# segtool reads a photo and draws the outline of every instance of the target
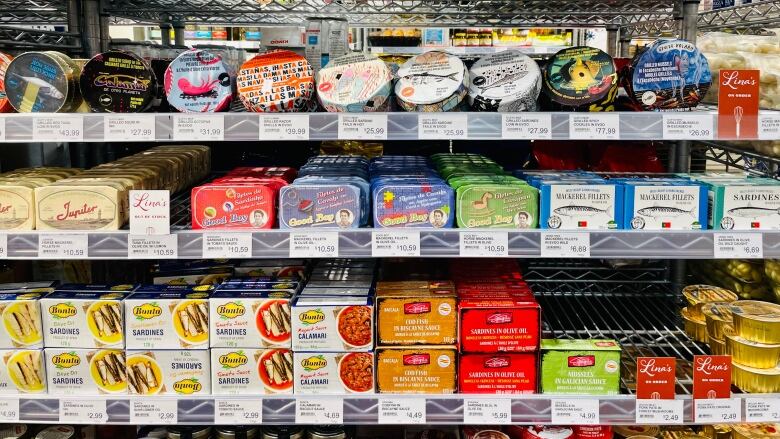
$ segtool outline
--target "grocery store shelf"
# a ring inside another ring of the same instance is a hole
[[[345,1],[299,0],[273,0],[269,2],[226,0],[210,1],[194,0],[109,0],[104,10],[118,23],[158,23],[168,18],[171,22],[214,24],[243,24],[248,25],[301,24],[306,18],[314,16],[347,19],[351,26],[381,27],[386,26],[451,26],[455,27],[484,26],[498,26],[535,27],[544,25],[593,27],[612,23],[618,16],[631,23],[652,19],[668,18],[674,2],[669,0],[616,0],[612,1],[594,0],[577,1],[557,0],[531,0],[520,3],[514,0],[435,0]]]
[[[478,56],[511,50],[519,51],[529,55],[540,55],[553,54],[568,46],[524,46],[512,47],[490,46],[481,47],[477,46],[469,47],[418,47],[388,46],[384,47],[380,46],[371,46],[370,53],[377,54],[411,56],[434,50],[443,50],[452,54]]]
[[[725,31],[729,30],[733,32],[746,34],[749,33],[758,33],[765,29],[775,27],[780,19],[780,0],[767,0],[765,1],[757,1],[744,5],[708,11],[699,14],[698,21],[698,31]]]
[[[0,47],[17,50],[24,49],[44,49],[49,50],[53,48],[62,51],[74,51],[80,49],[80,40],[78,34],[62,32],[47,31],[25,28],[20,28],[8,26],[0,26]]]
[[[2,16],[0,16],[0,24],[17,24],[21,23],[30,24],[59,24],[67,22],[67,2],[60,0],[0,0],[0,11],[2,11]]]
[[[93,142],[116,141],[254,141],[261,140],[260,128],[271,120],[282,121],[288,125],[271,134],[264,134],[262,140],[348,140],[416,140],[420,139],[469,140],[523,139],[586,140],[674,140],[685,136],[687,140],[717,138],[717,118],[715,112],[708,110],[674,113],[642,112],[588,113],[485,113],[475,112],[453,113],[380,113],[340,114],[334,113],[286,114],[224,113],[204,115],[158,113],[137,115],[129,114],[9,114],[0,116],[0,141],[8,143],[38,141],[76,141]],[[683,131],[664,130],[666,116],[689,126]],[[138,132],[131,132],[127,127],[120,135],[108,128],[122,125],[128,127],[131,122]],[[780,111],[762,111],[761,118],[780,118]],[[762,140],[780,139],[780,132],[762,134]],[[357,124],[352,131],[345,127],[351,120]],[[527,124],[523,132],[517,123]],[[579,124],[577,131],[571,130],[575,123]]]
[[[721,142],[701,142],[693,148],[704,148],[706,160],[718,163],[725,165],[727,171],[740,170],[759,176],[765,177],[780,178],[780,158],[770,156],[753,151],[737,144]]]

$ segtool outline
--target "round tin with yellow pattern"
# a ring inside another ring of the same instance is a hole
[[[742,365],[735,362],[732,365],[732,380],[735,385],[744,392],[753,393],[775,393],[780,392],[780,368],[776,367],[769,369],[760,369]],[[756,436],[747,436],[751,438]]]
[[[733,439],[776,439],[780,437],[780,424],[760,423],[748,423],[744,424],[733,425]]]
[[[767,344],[780,344],[780,305],[772,303],[760,301],[739,301],[731,304],[731,310],[733,317],[734,328],[737,335],[750,341]]]
[[[618,436],[628,439],[629,438],[638,438],[657,437],[660,433],[660,428],[657,426],[629,425],[624,426],[613,426],[613,433]]]
[[[732,439],[732,428],[730,425],[720,424],[715,425],[706,425],[702,427],[702,433],[708,437],[714,439]]]
[[[702,304],[701,311],[704,316],[704,318],[707,330],[707,334],[710,339],[724,340],[723,328],[727,324],[732,324],[732,314],[729,306],[730,302],[711,302],[709,303]]]
[[[687,334],[696,341],[703,342],[707,342],[707,334],[705,321],[702,319],[698,319],[691,315],[690,309],[686,307],[681,310],[681,314],[684,321],[684,329]]]
[[[767,369],[776,367],[780,358],[780,344],[765,344],[753,342],[739,336],[732,330],[725,333],[726,354],[732,356],[732,362],[755,368]]]
[[[727,355],[726,346],[726,340],[718,340],[708,336],[708,344],[710,348],[712,355]]]
[[[709,285],[698,284],[686,286],[681,292],[689,304],[689,310],[694,317],[698,319],[704,320],[704,316],[701,310],[703,304],[714,302],[732,302],[738,299],[737,294],[729,290],[720,287]]]

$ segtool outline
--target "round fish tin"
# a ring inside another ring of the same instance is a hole
[[[86,63],[82,70],[80,81],[81,94],[92,112],[124,113],[141,112],[147,109],[156,96],[157,90],[156,76],[147,62],[133,53],[123,51],[113,50],[95,56]]]
[[[333,59],[322,69],[316,74],[317,94],[321,106],[328,112],[363,112],[386,111],[388,107],[390,94],[392,90],[392,78],[390,70],[386,64],[377,57],[369,54],[352,54]]]
[[[397,75],[398,79],[395,86],[395,91],[399,105],[406,111],[421,112],[439,112],[456,110],[467,94],[468,72],[463,63],[458,57],[439,51],[430,51],[411,58],[399,68]]]
[[[630,66],[630,96],[645,110],[671,110],[695,107],[706,94],[712,84],[712,76],[707,60],[694,44],[683,40],[667,39],[658,39],[635,56]]]
[[[244,63],[239,70],[237,81],[239,98],[248,110],[254,112],[300,112],[309,111],[312,107],[312,95],[314,91],[314,75],[310,64],[304,57],[287,50],[277,50],[256,56]]]
[[[618,86],[616,66],[611,56],[596,48],[581,46],[577,46],[561,50],[551,57],[544,69],[544,90],[550,100],[562,106],[591,111],[612,111],[614,100],[617,94]]]
[[[53,52],[27,52],[15,57],[9,64],[6,70],[4,85],[7,99],[16,111],[25,113],[38,112],[68,112],[79,105],[74,105],[77,96],[75,79],[78,75],[78,66],[64,55]]]
[[[218,55],[206,50],[192,49],[177,56],[168,66],[165,72],[164,87],[167,98],[168,104],[180,112],[193,113],[206,113],[227,111],[234,94],[234,82],[229,65]]]
[[[13,109],[6,96],[4,82],[7,68],[13,58],[12,56],[4,53],[0,52],[0,113],[10,112],[14,110]]]
[[[473,109],[479,111],[494,111],[505,112],[532,111],[536,109],[536,102],[542,88],[542,76],[541,71],[535,61],[526,55],[516,50],[509,50],[491,54],[476,61],[469,72],[469,81],[468,100]]]

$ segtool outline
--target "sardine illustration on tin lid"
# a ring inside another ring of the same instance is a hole
[[[169,104],[181,112],[196,113],[227,111],[234,95],[232,70],[220,55],[205,50],[193,49],[179,55],[166,69],[164,81],[164,86]]]
[[[527,111],[536,109],[536,101],[540,93],[542,85],[542,74],[535,61],[526,55],[516,50],[508,50],[482,57],[473,65],[469,73],[469,102],[475,110],[484,111]]]

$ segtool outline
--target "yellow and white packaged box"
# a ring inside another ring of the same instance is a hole
[[[20,349],[18,350],[0,350],[0,390],[0,394],[39,393],[46,393],[46,380],[43,351],[39,349]]]
[[[209,349],[209,296],[214,287],[210,285],[191,286],[187,285],[148,285],[140,287],[124,300],[126,317],[125,330],[126,349]]]
[[[43,348],[43,336],[39,300],[42,295],[41,292],[33,292],[24,290],[0,292],[0,314],[3,320],[3,324],[0,330],[0,349],[29,348]],[[52,290],[44,289],[46,293]]]
[[[124,321],[122,300],[130,294],[136,287],[135,285],[101,285],[67,284],[60,287],[40,300],[43,324],[45,346],[59,348],[124,348]]]
[[[270,394],[293,394],[293,353],[288,349],[219,349],[213,348],[211,352],[212,376],[212,394],[217,395],[247,395]]]
[[[134,351],[128,350],[126,363],[130,394],[147,396],[160,395],[211,395],[211,375],[209,351],[205,350],[158,350]]]
[[[49,395],[86,395],[127,394],[127,376],[125,366],[125,351],[113,349],[89,349],[47,348],[45,350],[48,391]]]

